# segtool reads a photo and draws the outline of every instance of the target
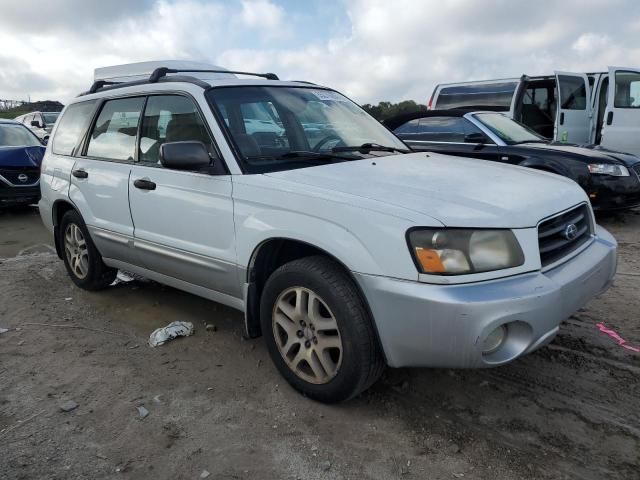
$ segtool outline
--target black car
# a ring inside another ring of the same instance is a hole
[[[609,150],[596,146],[582,146],[549,141],[528,128],[501,113],[488,111],[435,110],[402,115],[387,120],[383,123],[415,151],[427,151],[501,162],[533,168],[562,175],[574,180],[586,191],[595,210],[620,210],[640,206],[640,158],[633,155]]]
[[[26,127],[18,122],[0,119],[0,207],[5,206],[27,205],[38,202],[40,198],[40,167],[45,150],[39,139]]]

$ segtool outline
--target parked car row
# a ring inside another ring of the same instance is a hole
[[[609,67],[607,72],[589,73],[557,72],[553,75],[533,76],[524,75],[520,78],[497,79],[491,80],[441,84],[436,87],[428,103],[429,108],[437,110],[462,108],[480,110],[489,108],[502,111],[515,120],[528,126],[541,135],[554,141],[597,145],[617,151],[640,155],[640,69],[629,67]]]
[[[386,365],[477,368],[503,365],[547,345],[559,331],[561,322],[610,285],[616,270],[616,241],[596,223],[587,193],[575,182],[563,177],[507,164],[409,150],[404,142],[338,91],[312,83],[281,81],[273,74],[249,74],[201,64],[174,62],[148,62],[96,70],[95,83],[66,107],[56,125],[42,164],[40,214],[72,281],[80,288],[98,290],[111,284],[120,268],[244,311],[246,336],[264,336],[272,361],[290,384],[309,397],[326,402],[345,401],[374,384]],[[495,142],[509,143],[496,132],[472,117],[464,117]],[[627,166],[599,158],[592,163],[623,168]]]

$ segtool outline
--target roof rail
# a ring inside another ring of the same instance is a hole
[[[176,69],[164,67],[159,67],[153,71],[149,78],[149,83],[156,83],[160,78],[164,77],[168,74],[179,73],[222,73],[246,75],[261,77],[270,80],[279,80],[278,76],[273,73],[257,73],[225,70],[203,69]]]

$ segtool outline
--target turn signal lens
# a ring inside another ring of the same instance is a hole
[[[441,273],[445,272],[444,266],[437,251],[432,249],[426,249],[418,247],[415,250],[418,259],[422,267],[425,272],[436,273]]]

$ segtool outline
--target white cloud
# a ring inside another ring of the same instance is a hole
[[[87,88],[91,81],[93,68],[106,65],[163,58],[180,58],[209,61],[229,68],[277,72],[280,77],[313,81],[334,87],[361,103],[411,98],[425,103],[436,83],[465,80],[551,73],[555,70],[586,71],[604,70],[609,65],[640,66],[640,46],[638,42],[640,3],[633,0],[566,0],[560,3],[552,1],[497,0],[491,3],[468,0],[346,0],[342,14],[351,28],[334,30],[332,22],[301,19],[300,4],[294,14],[272,0],[142,0],[134,10],[123,0],[94,14],[78,0],[57,1],[67,8],[49,9],[50,23],[46,28],[29,27],[29,15],[40,10],[37,0],[22,0],[20,8],[0,17],[0,39],[5,57],[0,59],[0,98],[49,97],[63,100]],[[0,0],[1,11],[15,1]]]
[[[281,7],[272,3],[268,0],[243,0],[241,4],[241,20],[244,25],[251,28],[264,29],[273,32],[281,28],[285,14],[284,9]]]

